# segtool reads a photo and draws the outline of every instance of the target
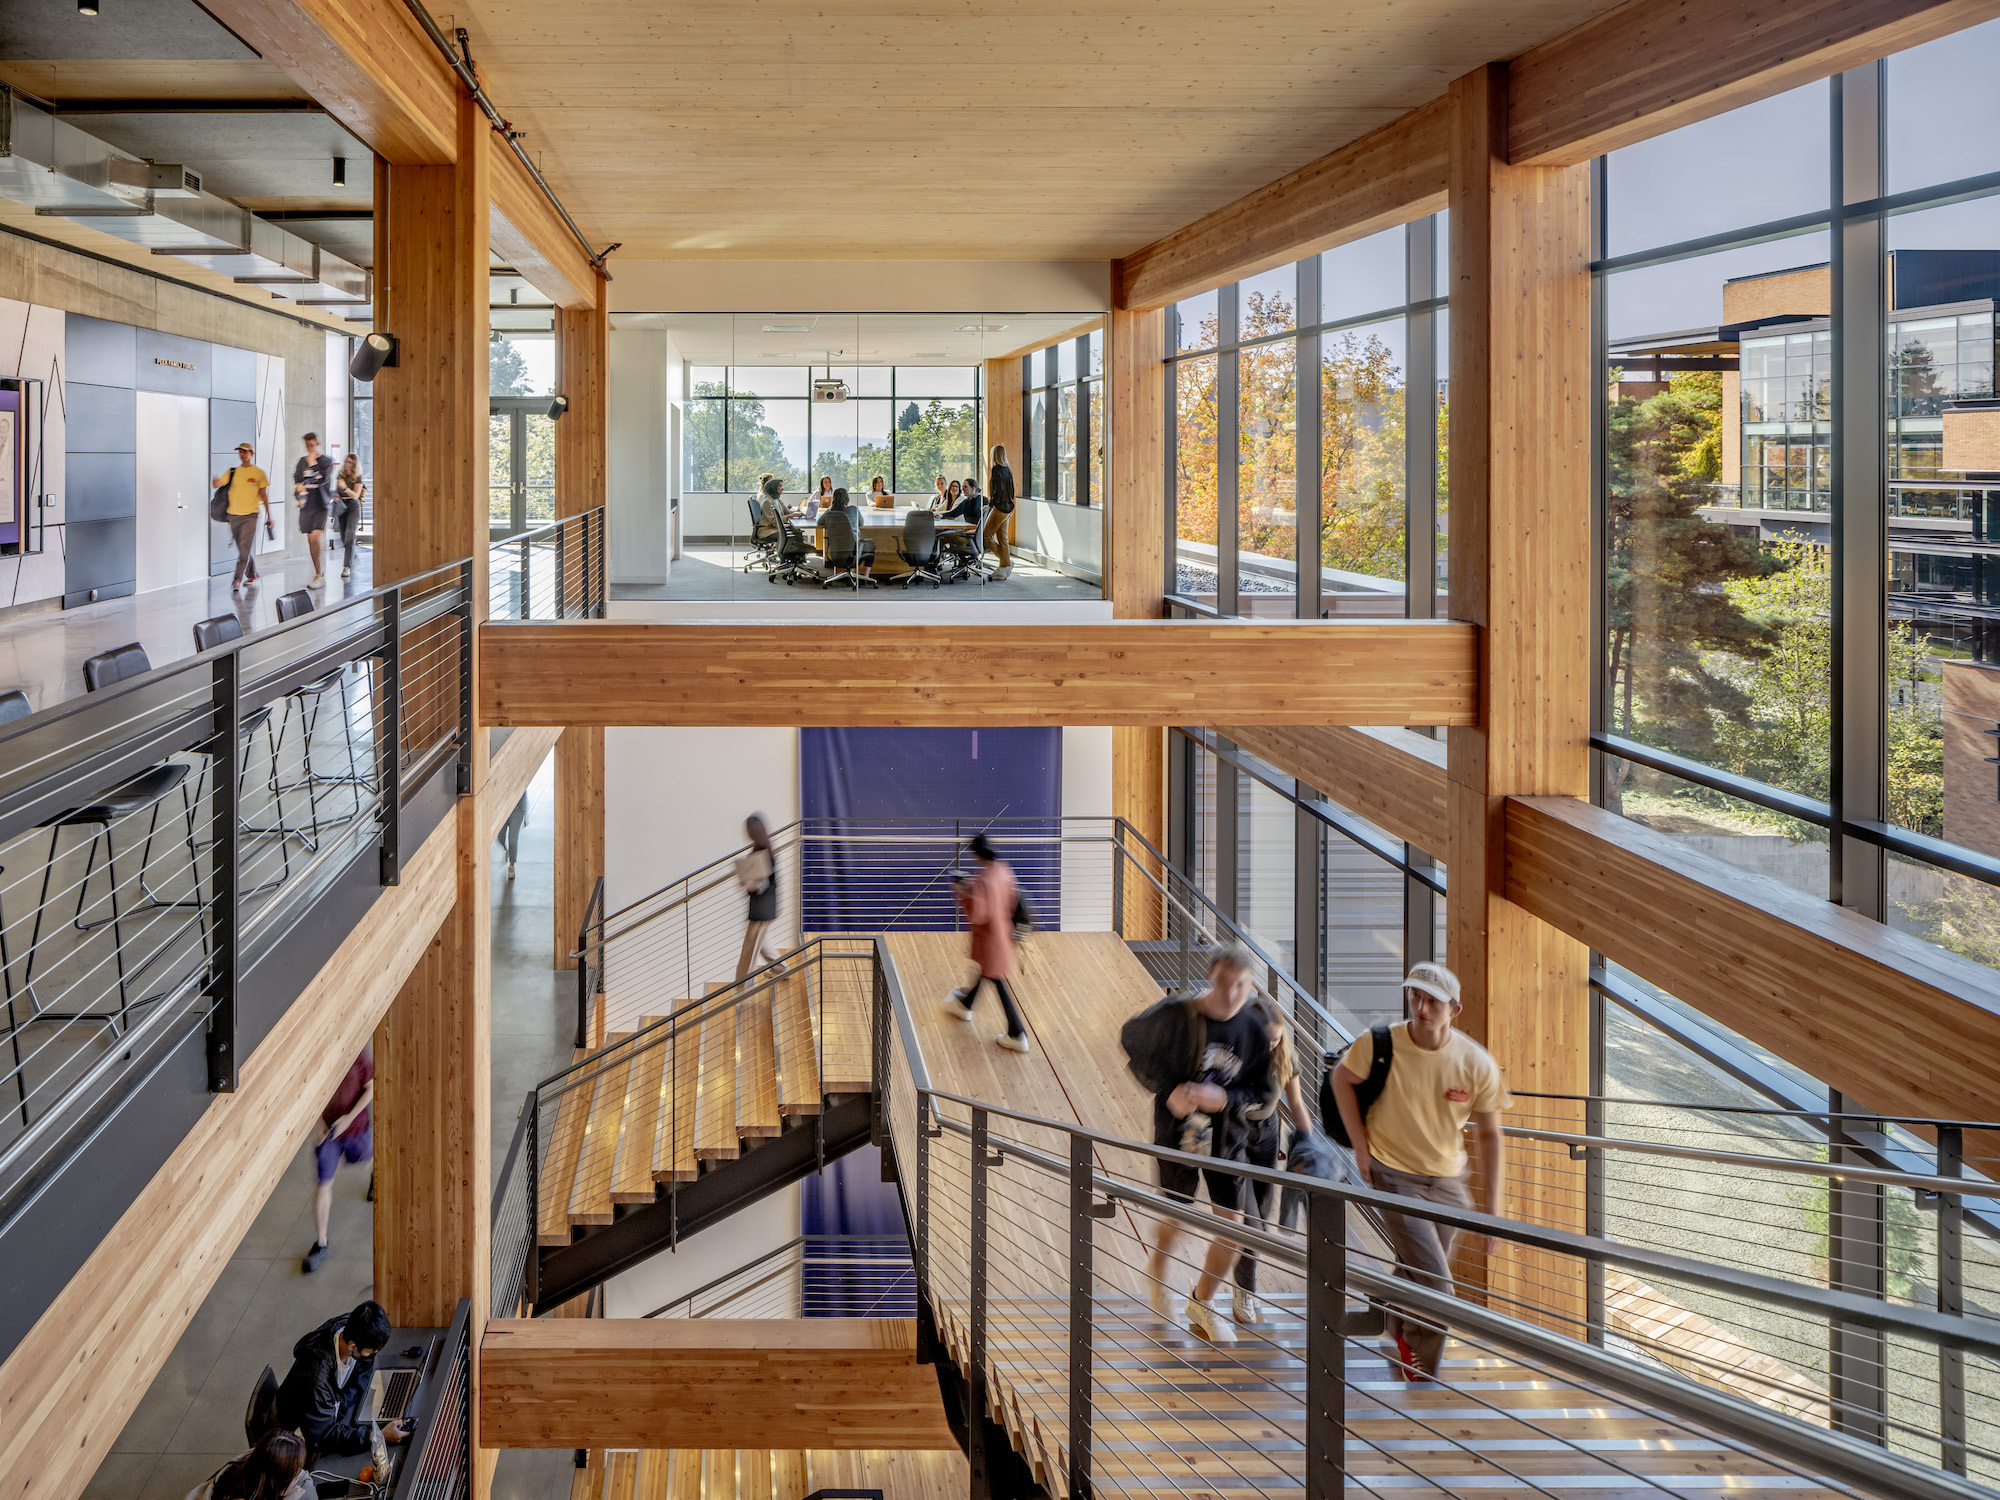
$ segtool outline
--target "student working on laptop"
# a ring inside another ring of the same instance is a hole
[[[368,1388],[375,1358],[391,1335],[391,1324],[381,1304],[371,1300],[333,1318],[301,1338],[294,1348],[294,1362],[278,1393],[279,1425],[301,1433],[315,1460],[321,1455],[352,1455],[370,1450],[374,1424],[361,1414],[362,1399]],[[391,1421],[380,1428],[385,1442],[400,1443],[409,1435],[409,1422]]]

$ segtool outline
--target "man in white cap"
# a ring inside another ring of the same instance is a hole
[[[1382,1029],[1390,1046],[1390,1064],[1378,1097],[1364,1110],[1356,1087],[1368,1079],[1374,1059],[1375,1031],[1361,1033],[1330,1072],[1332,1089],[1363,1180],[1380,1190],[1457,1208],[1474,1208],[1463,1132],[1471,1120],[1488,1212],[1499,1214],[1504,1204],[1504,1156],[1500,1112],[1511,1102],[1499,1065],[1482,1046],[1454,1029],[1461,1007],[1459,979],[1444,965],[1426,962],[1412,966],[1403,984],[1409,1020]],[[1427,1219],[1386,1212],[1382,1217],[1396,1254],[1396,1276],[1449,1293],[1452,1287],[1449,1261],[1456,1230]],[[1446,1336],[1444,1328],[1385,1308],[1385,1334],[1395,1342],[1398,1377],[1418,1382],[1434,1379]]]
[[[260,504],[269,519],[268,476],[253,463],[254,449],[249,442],[237,444],[238,463],[224,475],[214,476],[212,488],[228,486],[227,507],[228,524],[238,555],[231,591],[239,591],[246,582],[256,583],[258,575],[252,552],[255,540],[258,511]]]

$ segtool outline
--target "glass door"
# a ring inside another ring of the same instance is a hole
[[[489,421],[489,532],[495,540],[553,522],[556,518],[554,421],[547,414],[548,398],[491,397]]]

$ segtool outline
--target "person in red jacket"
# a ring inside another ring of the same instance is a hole
[[[999,996],[1008,1029],[995,1039],[1001,1047],[1026,1054],[1029,1050],[1026,1028],[1009,983],[1018,965],[1014,939],[1014,921],[1019,889],[1013,872],[983,833],[972,838],[970,848],[978,864],[974,876],[955,879],[956,893],[969,930],[971,958],[978,971],[969,986],[953,992],[944,1002],[945,1011],[970,1023],[981,986],[990,982]]]

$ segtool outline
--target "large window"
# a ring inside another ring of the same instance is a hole
[[[688,493],[752,493],[764,473],[778,477],[792,493],[815,489],[822,475],[850,491],[865,492],[878,474],[895,492],[929,494],[937,476],[960,480],[979,472],[980,374],[978,368],[791,366],[690,366],[683,428],[684,488]],[[812,400],[815,381],[840,380],[848,399],[834,402]]]
[[[1994,397],[1996,307],[2000,307],[2000,147],[1983,83],[2000,63],[2000,24],[1989,24],[1617,152],[1602,160],[1598,288],[1605,330],[1600,785],[1607,806],[1987,964],[2000,967],[2000,665],[2000,408]]]
[[[1103,402],[1103,332],[1095,330],[1022,357],[1023,422],[1020,440],[1028,458],[1020,470],[1027,475],[1026,495],[1040,500],[1083,506],[1102,504],[1104,425]]]
[[[1168,432],[1175,546],[1166,590],[1199,611],[1303,618],[1433,614],[1442,557],[1442,299],[1436,296],[1445,224],[1440,214],[1180,302],[1171,312]],[[1428,586],[1409,588],[1413,568]]]

